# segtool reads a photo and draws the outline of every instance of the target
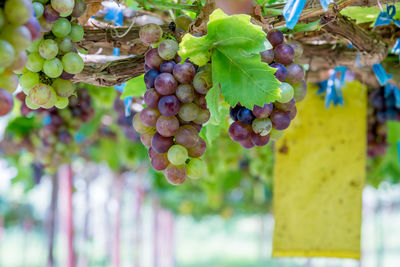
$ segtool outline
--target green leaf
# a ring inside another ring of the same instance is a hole
[[[235,106],[238,102],[242,105],[250,109],[255,105],[263,106],[266,103],[272,102],[276,100],[280,97],[279,81],[274,76],[275,69],[270,67],[265,63],[261,62],[261,58],[259,54],[247,54],[239,49],[221,50],[219,49],[214,52],[212,61],[213,77],[213,83],[219,83],[221,87],[224,98],[231,106]]]
[[[146,90],[146,86],[144,82],[144,73],[143,75],[136,77],[132,79],[127,82],[122,95],[121,94],[121,99],[123,99],[130,96],[134,97],[138,97],[143,95],[144,94]]]
[[[216,140],[217,140],[220,135],[222,127],[220,126],[222,125],[214,125],[210,123],[209,122],[206,126],[205,124],[205,130],[206,134],[205,134],[207,141],[210,145]]]
[[[320,24],[320,19],[317,20],[306,24],[298,24],[292,29],[284,28],[279,30],[283,33],[286,34],[291,34],[300,32],[315,31],[319,31],[322,27],[323,25]]]
[[[219,123],[220,122],[219,103],[220,90],[219,86],[215,85],[207,92],[206,99],[208,108],[211,116],[209,122],[215,124]]]

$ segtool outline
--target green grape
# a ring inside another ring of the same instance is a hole
[[[38,40],[34,40],[36,41],[31,42],[30,46],[27,49],[27,51],[31,53],[38,52],[39,52],[39,45],[41,41],[40,39]]]
[[[40,32],[45,33],[49,33],[51,30],[53,26],[53,24],[49,22],[42,16],[43,17],[39,18],[40,28]]]
[[[60,13],[61,16],[64,17],[68,16],[72,13],[74,6],[75,3],[74,0],[51,0],[51,5],[53,9]]]
[[[71,31],[71,25],[69,21],[65,18],[60,18],[53,24],[52,33],[57,37],[62,38],[67,36]]]
[[[73,23],[71,29],[70,36],[73,42],[78,42],[82,40],[83,39],[84,33],[83,27],[77,24]]]
[[[35,2],[31,5],[33,5],[33,8],[35,12],[37,18],[39,18],[43,15],[44,9],[44,7],[42,3],[38,2]]]
[[[270,139],[273,140],[277,140],[281,138],[283,136],[284,132],[284,131],[277,130],[273,128],[272,129],[270,133]]]
[[[41,106],[44,108],[49,109],[53,107],[54,107],[57,102],[58,98],[56,93],[53,88],[49,86],[50,87],[50,91],[51,93],[50,98],[47,103]]]
[[[176,26],[181,29],[182,29],[187,32],[189,29],[190,24],[193,22],[193,19],[186,15],[181,15],[177,17],[176,16],[175,22]]]
[[[46,60],[44,63],[43,67],[43,71],[48,77],[52,78],[56,78],[60,76],[62,74],[63,70],[63,66],[61,62],[58,58],[52,58],[54,59]]]
[[[33,13],[33,9],[32,4],[30,0],[9,0],[5,1],[4,9],[4,13],[7,18],[8,22],[15,25],[22,25],[26,23],[29,19]]]
[[[56,92],[58,96],[63,97],[69,97],[74,93],[75,89],[73,84],[70,80],[66,80],[58,78],[54,80],[52,85]]]
[[[18,86],[18,78],[12,71],[6,70],[1,73],[0,76],[0,88],[4,89],[10,92],[10,93],[14,93]]]
[[[32,88],[29,93],[30,100],[31,100],[33,104],[40,106],[42,106],[49,102],[52,97],[52,88],[49,86],[45,84],[38,84]]]
[[[40,54],[35,52],[28,55],[28,59],[26,64],[26,68],[31,71],[34,72],[40,72],[43,68],[44,60],[41,56]]]
[[[39,84],[39,74],[34,72],[28,71],[20,76],[19,81],[20,85],[22,88],[25,94],[28,95],[31,88],[36,85]]]
[[[184,164],[186,160],[188,157],[188,152],[186,148],[180,145],[174,145],[169,148],[167,156],[169,161],[174,165],[177,166]]]
[[[159,56],[165,60],[172,60],[176,55],[179,49],[179,45],[178,44],[175,40],[174,40],[169,39],[161,41],[161,42],[158,47],[158,52]]]
[[[16,51],[26,50],[29,46],[32,40],[31,38],[31,34],[27,27],[23,26],[14,26],[8,25],[4,27],[0,36],[2,40],[3,39],[9,42],[13,47]]]
[[[80,73],[83,69],[84,67],[84,63],[82,59],[77,53],[69,52],[62,57],[62,62],[65,71],[71,74],[76,74]]]
[[[58,46],[56,42],[54,40],[50,39],[43,39],[40,44],[39,47],[39,52],[41,56],[45,59],[51,59],[57,56],[58,52]]]
[[[73,43],[70,37],[66,37],[64,38],[57,38],[56,40],[60,50],[65,53],[71,52],[74,47]]]
[[[254,132],[262,136],[265,136],[269,134],[272,128],[272,123],[270,119],[266,118],[256,118],[252,123],[252,128]]]
[[[188,164],[186,166],[188,173],[188,177],[194,179],[198,179],[204,176],[206,172],[207,167],[205,163],[202,159],[198,158],[192,158]]]
[[[12,64],[15,55],[15,51],[12,45],[8,42],[4,40],[0,40],[0,67],[4,68],[7,67]]]
[[[28,94],[25,99],[25,103],[27,107],[33,110],[39,109],[41,107],[37,105],[32,102]]]
[[[281,92],[281,96],[280,97],[277,101],[277,102],[284,103],[288,103],[294,96],[294,91],[293,87],[289,84],[284,82],[282,82],[279,87],[280,87]]]
[[[55,102],[55,107],[57,107],[59,109],[63,109],[67,107],[69,103],[69,99],[66,97],[58,97],[57,100],[56,104]]]

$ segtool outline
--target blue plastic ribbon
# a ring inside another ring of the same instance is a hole
[[[329,10],[328,9],[329,4],[334,2],[334,0],[320,0],[320,3],[324,10],[325,11]]]
[[[300,17],[302,11],[306,2],[306,0],[289,0],[285,5],[284,9],[283,10],[283,15],[286,21],[286,27],[290,29],[293,29],[297,23]]]
[[[342,92],[342,88],[345,82],[345,76],[347,69],[347,67],[343,66],[339,66],[335,68],[334,68],[333,72],[330,76],[328,80],[319,83],[320,88],[317,92],[317,94],[321,94],[326,93],[325,98],[325,107],[328,108],[332,102],[335,106],[339,105],[343,106],[344,104],[343,96]],[[339,79],[337,78],[338,74],[340,75]]]
[[[400,21],[398,20],[393,19],[396,13],[396,9],[394,5],[388,5],[387,8],[386,13],[385,11],[381,11],[376,20],[373,27],[390,25],[391,21],[392,22],[397,26],[400,27]]]
[[[400,38],[398,38],[395,43],[393,48],[392,51],[394,54],[400,54]]]
[[[373,70],[377,79],[381,86],[383,86],[393,77],[389,74],[387,74],[383,67],[380,63],[377,63],[372,66],[372,68]]]

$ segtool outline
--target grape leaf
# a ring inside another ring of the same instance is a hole
[[[207,95],[206,93],[207,108],[209,109],[211,116],[209,122],[213,124],[216,124],[220,122],[219,103],[220,90],[219,86],[215,85],[208,91]]]
[[[142,75],[132,79],[127,82],[122,95],[121,94],[121,99],[123,99],[130,96],[134,97],[138,97],[143,95],[144,94],[146,90],[146,86],[144,82],[144,75]]]

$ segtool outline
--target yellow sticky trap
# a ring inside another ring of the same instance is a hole
[[[366,88],[358,82],[346,83],[343,93],[345,106],[331,106],[328,110],[324,106],[324,99],[316,95],[317,87],[310,84],[307,99],[298,105],[298,115],[284,135],[276,144],[276,160],[274,172],[274,210],[275,224],[273,246],[273,256],[286,256],[360,258],[361,209],[362,203],[362,191],[365,179],[366,149],[366,113],[367,107]]]

